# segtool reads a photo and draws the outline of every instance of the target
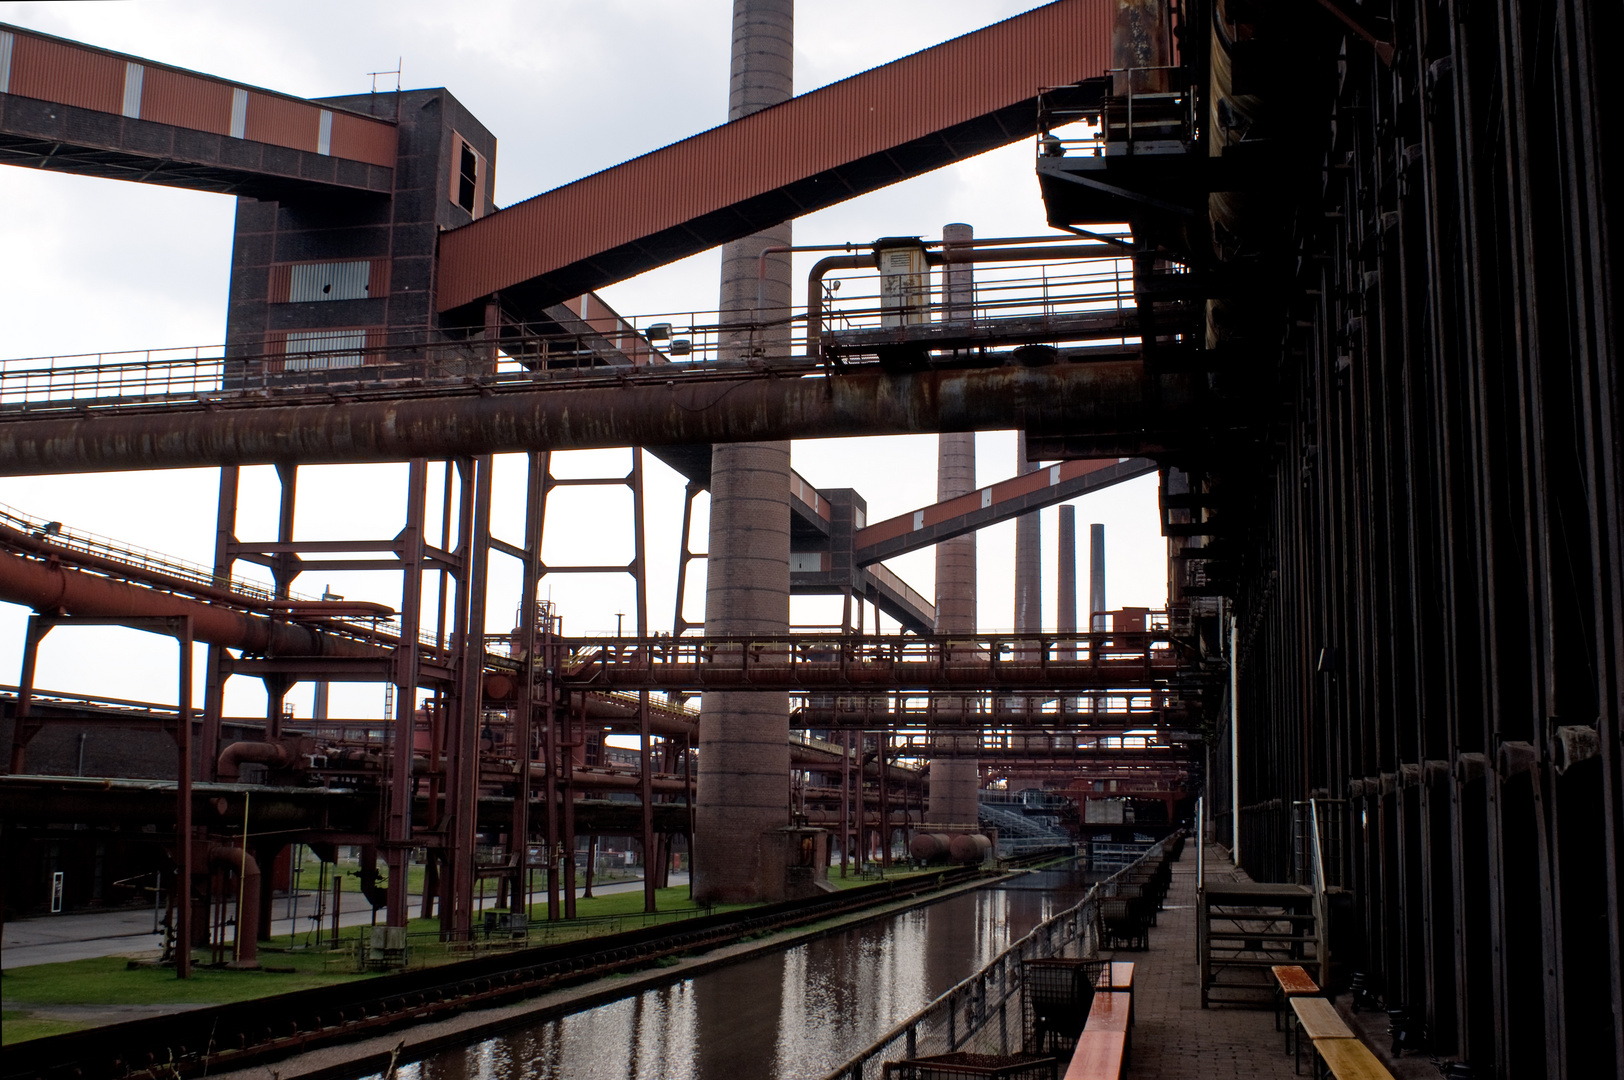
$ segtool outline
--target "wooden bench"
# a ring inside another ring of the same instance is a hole
[[[1289,1000],[1295,1016],[1291,1031],[1308,1035],[1317,1051],[1320,1040],[1342,1040],[1355,1039],[1354,1033],[1345,1023],[1329,1000],[1321,997],[1300,996]],[[1294,1073],[1300,1073],[1300,1064],[1302,1039],[1299,1033],[1292,1049],[1294,1061]]]
[[[1111,991],[1096,993],[1086,1023],[1064,1076],[1065,1080],[1120,1080],[1131,1061],[1131,994]]]
[[[1125,993],[1129,996],[1129,1022],[1130,1028],[1134,1023],[1133,988],[1135,963],[1126,961],[1112,961],[1101,973],[1096,983],[1097,990]]]
[[[1270,968],[1276,984],[1276,997],[1275,1020],[1276,1031],[1280,1030],[1280,1017],[1287,1000],[1299,996],[1319,996],[1320,989],[1305,969],[1297,965],[1275,965]]]
[[[1393,1080],[1392,1075],[1368,1047],[1357,1038],[1330,1038],[1314,1041],[1314,1050],[1324,1064],[1327,1075],[1338,1080]]]

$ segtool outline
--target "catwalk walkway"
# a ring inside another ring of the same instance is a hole
[[[1230,1006],[1201,1009],[1196,943],[1196,852],[1192,843],[1172,869],[1171,886],[1156,926],[1151,929],[1147,952],[1118,951],[1115,957],[1135,962],[1135,1022],[1129,1080],[1200,1078],[1207,1080],[1291,1080],[1294,1076],[1291,1056],[1284,1052],[1284,1035],[1275,1031],[1271,1010]],[[1205,855],[1208,878],[1248,880],[1244,872],[1233,868],[1220,849],[1208,845]]]

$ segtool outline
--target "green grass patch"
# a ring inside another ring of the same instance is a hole
[[[80,1005],[173,1003],[180,1004],[224,1004],[364,978],[346,969],[326,970],[326,956],[279,953],[270,963],[301,969],[291,974],[194,967],[192,979],[178,980],[173,968],[131,967],[123,957],[103,957],[9,969],[0,974],[0,995],[9,1003]]]
[[[528,938],[514,939],[497,932],[488,937],[482,933],[485,913],[506,911],[491,906],[475,913],[473,942],[440,942],[438,918],[415,918],[408,921],[410,968],[438,966],[494,951],[551,945],[658,925],[670,925],[707,912],[694,908],[686,884],[656,890],[657,914],[646,918],[643,911],[644,897],[640,890],[577,899],[577,919],[547,922],[545,901],[530,906]],[[353,970],[355,951],[371,932],[371,925],[342,927],[336,952],[313,947],[330,942],[325,929],[318,935],[307,931],[277,937],[261,945],[261,962],[280,966],[286,962],[323,964],[329,969]],[[724,913],[755,906],[747,904],[715,905],[710,911]]]
[[[631,916],[643,913],[644,893],[641,889],[577,899],[577,917],[582,919],[612,916]],[[656,890],[656,904],[661,912],[695,908],[687,884]],[[544,902],[530,906],[530,918],[533,923],[546,918],[546,906]],[[754,905],[744,904],[722,904],[713,906],[711,912],[718,913],[739,910]],[[560,907],[562,912],[563,900],[561,896]]]
[[[0,973],[0,994],[9,1005],[222,1004],[321,987],[371,977],[353,970],[353,950],[370,932],[371,926],[343,927],[336,952],[325,949],[327,933],[283,935],[260,945],[260,963],[292,972],[244,971],[203,967],[208,954],[200,950],[191,980],[178,980],[173,969],[131,965],[124,957],[103,957],[11,969]],[[530,907],[530,945],[535,946],[636,929],[646,925],[669,925],[707,912],[694,908],[686,884],[657,890],[656,901],[665,918],[643,919],[644,896],[640,889],[577,900],[577,922],[562,920],[548,925],[545,902]],[[411,967],[435,966],[478,955],[462,943],[447,944],[437,941],[438,918],[410,920]],[[5,1039],[10,1042],[88,1026],[30,1019],[25,1011],[5,1014]],[[726,903],[709,909],[715,913],[729,913],[759,905]],[[939,872],[898,870],[887,873],[887,879]],[[844,881],[846,887],[872,883],[852,876]],[[498,938],[479,947],[505,944]],[[476,915],[476,929],[484,924]]]
[[[322,876],[318,857],[309,848],[305,847],[298,882],[301,892],[308,895],[316,891],[320,883],[325,882],[324,891],[331,892],[331,875],[336,872],[345,876],[341,888],[346,894],[359,891],[360,861],[356,858],[341,858],[326,867],[326,877]],[[639,868],[601,869],[594,879],[594,886],[613,884],[639,878]],[[407,865],[407,890],[410,895],[420,896],[425,883],[426,869],[422,863],[412,862]],[[545,889],[545,873],[543,868],[533,872],[533,886],[540,889]],[[381,860],[378,865],[380,887],[387,883],[387,868]],[[486,881],[487,898],[495,893],[495,882]],[[577,870],[577,885],[585,885],[585,872]],[[285,884],[279,880],[278,888]]]
[[[19,1010],[4,1010],[0,1015],[0,1046],[7,1046],[25,1041],[86,1029],[90,1025],[74,1022],[39,1019],[34,1019],[27,1012]]]
[[[911,869],[903,867],[893,867],[885,871],[883,877],[859,877],[854,867],[846,878],[839,877],[839,867],[831,867],[828,877],[830,883],[840,889],[848,889],[877,884],[887,881],[894,881],[941,873],[950,868],[937,866],[918,869]]]

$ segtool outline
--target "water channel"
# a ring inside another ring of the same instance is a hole
[[[581,1013],[515,1030],[400,1068],[400,1080],[798,1080],[823,1076],[877,1040],[886,1031],[982,967],[1040,922],[1080,901],[1088,885],[1082,870],[1051,870],[1029,874],[866,923],[788,949],[767,953]]]

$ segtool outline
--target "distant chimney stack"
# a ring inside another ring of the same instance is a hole
[[[1105,526],[1101,523],[1092,523],[1090,538],[1090,558],[1091,562],[1089,595],[1090,629],[1101,633],[1109,630],[1106,603],[1105,562]]]

